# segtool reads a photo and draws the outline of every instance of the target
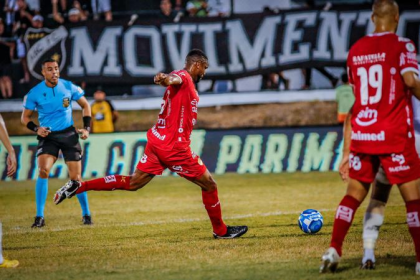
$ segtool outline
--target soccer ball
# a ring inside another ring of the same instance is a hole
[[[318,233],[316,232],[320,231],[323,225],[323,217],[319,211],[312,209],[307,209],[301,213],[298,219],[298,224],[300,228],[304,233],[311,234]]]

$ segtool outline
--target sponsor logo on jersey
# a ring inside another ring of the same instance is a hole
[[[396,73],[396,68],[395,67],[391,67],[390,71],[391,75],[395,75]]]
[[[361,169],[362,165],[362,164],[359,157],[357,156],[352,155],[354,154],[350,154],[349,159],[349,167],[355,170],[355,171],[359,171]]]
[[[147,162],[147,156],[148,155],[144,154],[141,159],[140,162],[144,164],[145,163]]]
[[[373,63],[384,62],[386,57],[386,53],[383,52],[383,53],[370,54],[366,55],[353,56],[353,63],[356,65],[369,64]]]
[[[116,177],[113,175],[108,176],[104,177],[105,183],[117,182],[116,181]]]
[[[165,128],[166,126],[166,120],[162,118],[158,118],[158,122],[157,125],[158,123],[158,128]]]
[[[410,168],[410,166],[406,165],[402,165],[405,163],[405,159],[404,155],[400,154],[391,154],[391,158],[393,162],[397,162],[399,165],[400,166],[393,167],[389,167],[389,171],[393,173],[409,170]]]
[[[197,113],[198,111],[197,104],[198,106],[198,102],[195,98],[192,102],[191,100],[192,110],[192,112]]]
[[[181,172],[183,171],[182,166],[172,166],[172,169],[176,171]]]
[[[398,41],[403,42],[410,42],[411,40],[407,38],[402,37],[398,37]]]
[[[373,109],[369,109],[367,106],[366,109],[360,111],[357,116],[356,119],[356,123],[361,126],[368,126],[373,124],[377,122],[378,113],[377,110]]]
[[[415,50],[415,46],[410,42],[405,45],[407,50],[410,52],[414,52]]]
[[[385,141],[385,133],[386,132],[382,131],[378,133],[363,133],[359,131],[355,132],[356,131],[352,131],[351,135],[351,139],[353,140],[360,141]]]
[[[399,166],[395,167],[389,167],[389,171],[393,173],[404,171],[409,170],[410,168],[410,166]]]
[[[220,204],[220,201],[219,201],[215,204],[210,206],[213,208],[214,208]]]
[[[335,218],[343,220],[349,223],[351,222],[354,210],[350,208],[345,206],[340,205],[337,210]]]
[[[407,214],[407,223],[409,227],[420,227],[420,222],[418,212],[410,212],[408,213]]]
[[[404,155],[400,154],[393,154],[395,153],[391,154],[391,157],[393,162],[397,162],[401,165],[405,163],[405,160]]]
[[[163,135],[163,136],[157,131],[155,126],[153,126],[152,129],[152,134],[157,138],[162,141],[166,138],[166,135]]]

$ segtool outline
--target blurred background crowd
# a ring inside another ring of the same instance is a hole
[[[26,58],[27,52],[24,40],[24,35],[29,26],[36,29],[45,28],[56,28],[61,25],[72,24],[83,22],[87,24],[91,21],[100,21],[111,22],[117,20],[126,20],[129,26],[134,24],[138,18],[157,18],[177,22],[186,17],[220,17],[227,18],[239,13],[254,13],[265,12],[274,13],[293,8],[302,7],[311,9],[316,8],[327,10],[334,5],[353,3],[365,3],[370,1],[358,0],[349,1],[339,0],[326,1],[320,0],[283,0],[279,1],[265,0],[256,1],[252,0],[144,0],[138,1],[124,0],[1,0],[0,27],[0,99],[21,98],[29,88],[28,84],[32,78],[28,70]],[[259,90],[293,90],[320,88],[334,88],[342,83],[340,78],[345,69],[329,69],[317,67],[259,75],[256,81],[259,85]],[[238,87],[238,81],[226,81],[220,85],[215,81],[209,81],[200,85],[199,91],[207,92],[234,92],[243,90]],[[87,85],[83,82],[81,86],[86,89],[87,96],[92,96],[99,85]],[[30,40],[44,35],[43,33],[33,33],[25,39]],[[419,4],[417,0],[404,1],[400,4]],[[129,88],[124,88],[123,93],[129,95],[133,94]],[[113,88],[106,88],[109,96],[114,92]],[[115,91],[118,96],[122,93]],[[252,79],[250,84],[255,84]],[[245,86],[245,90],[250,87]]]

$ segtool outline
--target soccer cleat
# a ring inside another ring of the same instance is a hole
[[[57,191],[54,197],[54,203],[57,205],[63,201],[64,199],[73,197],[74,196],[81,185],[82,184],[78,181],[73,180],[69,180],[66,184]]]
[[[3,263],[1,265],[0,263],[0,268],[15,268],[19,265],[19,261],[17,260],[11,260],[3,259]]]
[[[360,269],[368,270],[372,270],[375,269],[375,262],[369,259],[368,260],[361,264]]]
[[[322,263],[320,269],[320,273],[324,273],[328,270],[334,273],[336,270],[338,266],[339,260],[340,262],[340,257],[337,252],[335,248],[331,247],[324,253],[324,254],[322,257]]]
[[[417,262],[415,270],[416,274],[416,275],[420,275],[420,262]]]
[[[227,226],[227,230],[226,234],[222,236],[218,235],[215,233],[213,233],[214,238],[217,239],[231,239],[239,237],[246,233],[248,231],[248,227],[246,226]]]
[[[32,228],[40,228],[45,226],[45,221],[44,217],[37,217],[39,216],[35,217],[35,220],[31,227]]]
[[[82,221],[84,225],[91,225],[93,224],[92,219],[90,215],[86,215],[82,217]]]

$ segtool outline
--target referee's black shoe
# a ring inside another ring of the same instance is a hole
[[[227,226],[227,230],[226,234],[222,236],[215,233],[213,233],[214,238],[217,239],[231,239],[239,237],[246,233],[248,231],[248,227],[246,226]]]
[[[84,225],[91,225],[93,224],[92,219],[90,215],[85,215],[82,217],[82,221]]]
[[[73,180],[69,180],[65,185],[58,190],[57,191],[54,196],[54,203],[57,205],[63,201],[64,199],[73,197],[74,196],[81,185],[82,184],[78,181]]]
[[[45,226],[45,221],[44,217],[40,217],[39,216],[35,217],[35,220],[31,227],[32,228],[40,228]]]

